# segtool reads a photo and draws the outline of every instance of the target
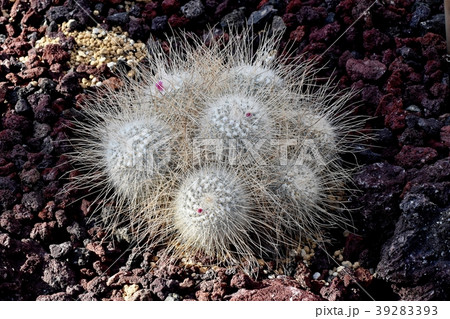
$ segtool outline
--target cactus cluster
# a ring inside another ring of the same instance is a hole
[[[74,159],[81,171],[73,185],[99,192],[107,233],[114,234],[121,230],[131,242],[144,248],[157,244],[165,244],[167,254],[177,257],[190,257],[203,254],[222,264],[252,265],[258,258],[269,257],[276,258],[300,244],[302,240],[324,240],[326,228],[346,225],[342,213],[344,207],[341,195],[349,181],[349,170],[342,164],[341,153],[350,151],[355,138],[351,133],[358,125],[346,107],[353,92],[336,92],[330,81],[320,86],[314,82],[314,66],[284,54],[278,54],[281,36],[267,32],[255,34],[248,30],[241,33],[230,32],[227,38],[210,35],[208,44],[185,35],[168,42],[169,53],[156,43],[150,44],[148,65],[140,68],[133,79],[123,78],[121,88],[104,87],[84,104],[81,119],[75,122]],[[255,47],[252,43],[256,38],[260,44]]]

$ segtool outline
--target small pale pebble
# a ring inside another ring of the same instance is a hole
[[[312,276],[313,280],[317,280],[320,276],[320,273],[319,272],[315,272]]]
[[[130,300],[132,298],[133,294],[139,290],[139,286],[135,284],[131,284],[133,285],[124,285],[123,289],[122,290],[123,294],[123,298],[126,300]]]
[[[339,266],[337,269],[337,271],[338,273],[344,270],[346,268],[343,266]]]
[[[359,268],[360,267],[360,263],[359,262],[355,262],[352,267],[355,269]]]
[[[349,267],[349,268],[352,267],[352,263],[349,261],[343,261],[341,264],[342,266]]]

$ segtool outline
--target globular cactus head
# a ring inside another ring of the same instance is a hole
[[[349,180],[348,170],[343,167],[340,154],[351,150],[349,145],[356,140],[349,137],[358,125],[357,120],[346,120],[350,113],[344,106],[352,93],[339,95],[328,82],[321,87],[313,84],[311,66],[296,59],[289,61],[298,65],[285,65],[286,57],[277,57],[274,53],[278,46],[279,35],[261,36],[257,49],[248,45],[255,36],[248,30],[241,35],[231,33],[227,44],[213,41],[207,46],[197,39],[191,48],[185,36],[180,50],[169,48],[169,55],[161,47],[155,46],[150,50],[149,69],[141,68],[136,79],[127,79],[122,88],[97,95],[83,109],[89,121],[78,123],[76,131],[82,135],[75,157],[87,174],[80,177],[78,185],[85,184],[97,187],[103,202],[118,206],[107,227],[113,233],[116,227],[128,228],[132,243],[166,243],[167,252],[179,257],[204,254],[226,264],[254,263],[259,256],[280,256],[280,246],[288,250],[299,245],[301,239],[315,239],[322,236],[324,228],[346,224],[340,213],[343,206],[337,195]],[[231,160],[230,153],[218,160],[208,157],[201,163],[197,162],[195,141],[211,139],[224,144],[225,151],[241,150],[252,157],[251,161]],[[282,140],[293,141],[282,154],[276,150]]]
[[[204,114],[198,123],[200,135],[209,136],[213,138],[239,139],[254,138],[252,139],[266,138],[270,138],[270,132],[273,130],[269,110],[263,103],[251,96],[235,94],[226,94],[208,103],[205,109]]]
[[[254,232],[260,222],[255,214],[255,204],[250,190],[243,179],[230,169],[214,165],[200,168],[189,173],[176,191],[173,203],[173,223],[176,234],[175,241],[177,246],[181,246],[184,253],[192,256],[199,252],[211,256],[218,258],[220,262],[237,261],[240,257],[251,259],[256,246],[253,241]]]
[[[166,124],[155,117],[150,117],[146,118],[141,114],[136,114],[136,119],[129,121],[118,120],[108,124],[105,128],[102,143],[104,158],[104,164],[107,177],[110,183],[115,190],[131,198],[134,194],[138,194],[143,185],[150,182],[154,179],[160,178],[168,169],[172,154],[172,143],[174,135]]]

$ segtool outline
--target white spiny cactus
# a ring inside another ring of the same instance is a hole
[[[165,123],[156,119],[151,117],[147,119],[138,119],[128,122],[119,121],[111,124],[106,127],[103,143],[104,162],[107,175],[113,187],[118,191],[124,194],[136,193],[140,186],[148,181],[161,176],[166,172],[171,159],[172,151],[171,143],[174,136]]]
[[[216,256],[220,258],[224,258],[233,253],[249,256],[253,253],[251,249],[251,233],[254,227],[255,218],[254,207],[252,196],[247,186],[234,172],[222,167],[213,166],[202,168],[189,173],[180,186],[175,195],[173,218],[174,226],[179,236],[177,240],[187,251],[202,252],[210,256]]]
[[[106,226],[110,234],[118,228],[127,229],[132,242],[144,248],[151,243],[166,243],[168,252],[178,257],[205,254],[225,264],[254,263],[261,256],[279,256],[280,244],[287,249],[297,246],[300,240],[323,238],[323,230],[329,227],[346,225],[340,213],[343,206],[338,196],[350,179],[348,170],[343,168],[339,155],[352,150],[350,145],[358,139],[349,136],[358,126],[358,120],[348,120],[349,112],[344,107],[352,92],[339,95],[329,82],[321,87],[314,84],[312,66],[295,59],[291,60],[295,65],[285,63],[286,59],[275,54],[279,44],[279,35],[259,36],[259,46],[255,49],[251,44],[254,35],[248,30],[241,34],[230,34],[228,42],[224,44],[220,39],[206,46],[197,38],[192,47],[184,35],[180,46],[169,40],[169,54],[154,43],[150,50],[149,69],[139,68],[137,79],[127,79],[119,90],[107,89],[87,102],[83,110],[86,120],[77,122],[74,128],[80,138],[74,139],[76,150],[74,157],[83,171],[75,185],[98,190],[101,201],[113,205],[115,212]],[[196,141],[213,140],[222,144],[225,151],[245,152],[245,160],[227,155],[198,162]]]

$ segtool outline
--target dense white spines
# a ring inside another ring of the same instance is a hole
[[[349,173],[341,164],[340,153],[350,150],[350,144],[357,139],[348,137],[358,122],[346,119],[349,113],[344,107],[351,94],[338,95],[328,82],[322,87],[313,84],[311,66],[296,59],[289,65],[275,54],[280,37],[259,34],[259,47],[255,50],[251,44],[254,35],[248,31],[241,35],[230,34],[228,43],[213,40],[207,47],[197,38],[191,47],[185,34],[180,44],[169,41],[170,54],[157,45],[152,46],[149,59],[150,69],[139,69],[137,79],[126,79],[124,86],[117,91],[111,89],[86,104],[84,112],[89,121],[79,122],[76,131],[81,134],[75,158],[88,174],[80,176],[76,186],[85,184],[99,188],[99,197],[106,202],[116,202],[116,209],[107,226],[109,233],[120,227],[127,227],[133,242],[144,246],[148,242],[168,243],[167,251],[178,257],[205,254],[227,264],[251,263],[261,256],[279,256],[280,243],[287,249],[295,248],[300,239],[317,240],[323,236],[323,229],[335,225],[344,225],[345,220],[338,214],[343,206],[337,195],[349,180]],[[198,163],[197,142],[209,139],[225,148],[226,156],[218,157],[208,156]],[[243,152],[244,158],[231,157],[231,151]]]
[[[189,174],[176,193],[174,201],[174,223],[176,230],[180,235],[179,240],[180,244],[192,250],[203,252],[213,256],[219,254],[223,257],[236,246],[238,250],[248,244],[241,244],[249,240],[249,234],[252,229],[252,204],[251,195],[246,187],[233,172],[223,168],[213,166],[197,170]],[[247,251],[248,255],[252,251]]]
[[[283,86],[283,81],[281,77],[276,74],[275,70],[261,66],[248,64],[232,67],[228,76],[235,77],[237,83],[244,84],[255,89],[260,89],[266,87],[272,87],[279,88]]]
[[[204,115],[199,122],[199,132],[207,132],[207,134],[202,133],[202,135],[208,135],[211,137],[233,139],[258,138],[268,137],[272,129],[271,120],[269,117],[269,110],[261,103],[253,98],[240,95],[233,95],[229,94],[221,97],[207,105]]]
[[[161,176],[168,168],[172,153],[171,141],[173,135],[167,125],[155,118],[149,118],[126,122],[113,123],[107,127],[103,142],[105,167],[106,167],[106,172],[113,186],[121,193],[126,194],[133,192],[137,192],[141,186],[153,178]]]

